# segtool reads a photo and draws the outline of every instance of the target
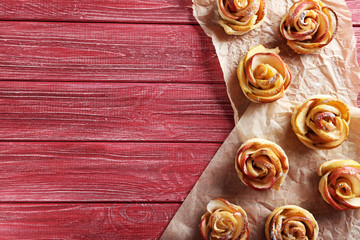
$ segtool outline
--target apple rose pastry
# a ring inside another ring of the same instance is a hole
[[[305,54],[312,53],[320,49],[330,43],[336,34],[338,26],[338,21],[336,13],[331,8],[327,7],[319,0],[302,0],[297,2],[292,6],[287,14],[283,18],[280,25],[280,30],[283,36],[287,39],[287,45],[299,54]]]
[[[218,11],[222,19],[223,20],[219,20],[219,24],[223,27],[226,33],[230,35],[242,35],[259,26],[263,21],[265,17],[266,13],[266,9],[265,0],[217,0]]]
[[[313,215],[308,211],[300,207],[293,205],[287,205],[275,209],[269,216],[266,222],[265,227],[265,234],[267,240],[286,240],[290,239],[295,240],[313,240],[317,239],[318,235],[319,229],[318,225]]]
[[[353,160],[333,160],[324,163],[320,166],[318,170],[318,174],[321,178],[319,184],[319,190],[324,200],[329,204],[336,209],[340,210],[355,209],[360,208],[360,164]]]
[[[316,96],[311,98],[304,103],[296,107],[292,115],[291,121],[292,129],[301,142],[308,147],[314,149],[331,149],[337,147],[345,141],[349,133],[349,128],[350,116],[349,107],[342,101],[335,98],[323,96]]]
[[[219,198],[210,201],[207,206],[207,212],[201,217],[201,221],[200,226],[201,234],[204,240],[243,240],[248,239],[249,235],[248,221],[246,212],[239,206],[232,204],[226,200]]]
[[[290,84],[291,80],[291,74],[287,65],[283,61],[278,54],[281,51],[277,48],[273,49],[266,49],[263,45],[259,45],[252,48],[240,62],[237,72],[238,79],[240,83],[240,86],[245,96],[251,101],[259,103],[263,103],[276,101],[284,95]]]
[[[255,190],[266,190],[272,188],[278,189],[285,179],[289,169],[288,159],[282,148],[273,142],[260,138],[256,138],[247,141],[242,145],[238,151],[235,161],[235,168],[242,182]]]

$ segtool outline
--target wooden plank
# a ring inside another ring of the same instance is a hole
[[[0,204],[0,235],[2,239],[16,240],[23,239],[85,239],[89,240],[108,239],[155,239],[159,238],[170,220],[180,206],[179,204],[78,204],[64,204]]]
[[[140,141],[223,142],[234,126],[232,109],[228,100],[224,84],[133,84],[105,83],[17,82],[0,82],[0,140],[35,141]]]
[[[360,27],[355,27],[354,29],[356,40],[357,38],[357,55],[358,63],[360,63],[360,46],[359,48],[360,44]],[[357,102],[359,108],[360,106],[360,92],[359,91]]]
[[[222,72],[212,43],[199,26],[159,25],[142,25],[142,35],[138,34],[139,25],[135,24],[126,25],[122,24],[90,24],[68,23],[39,23],[17,22],[0,22],[0,72],[1,70],[0,80],[65,81],[98,81],[121,82],[150,82],[205,83],[223,83]]]
[[[359,26],[360,24],[360,14],[359,16],[360,10],[360,2],[357,0],[345,0],[350,11],[352,15],[352,19],[353,25],[355,25]]]
[[[69,23],[10,22],[0,22],[0,80],[66,81],[154,82],[223,83],[222,72],[213,46],[210,38],[206,36],[200,26],[139,24]]]
[[[193,16],[191,6],[193,1],[189,0],[167,0],[149,1],[145,2],[141,0],[126,1],[122,0],[79,0],[75,1],[71,0],[67,0],[57,1],[53,0],[49,1],[37,0],[28,1],[20,0],[13,0],[0,2],[0,20],[56,21],[98,22],[146,23],[172,23],[193,24],[197,23]],[[345,0],[348,6],[353,15],[353,24],[360,24],[360,15],[359,17],[360,5],[358,0]]]
[[[90,21],[101,22],[107,22],[150,23],[197,23],[193,16],[191,7],[192,5],[192,0],[162,0],[152,1],[134,0],[130,1],[120,0],[64,0],[60,1],[52,0],[45,1],[41,0],[23,1],[25,0],[13,0],[5,2],[5,1],[0,2],[0,20],[27,20],[50,21],[77,21],[86,22]]]
[[[119,202],[176,202],[183,201],[209,162],[220,146],[220,144],[198,143],[102,143],[77,142],[0,142],[0,202],[34,202],[38,201],[57,202],[65,201],[76,202],[114,201]]]

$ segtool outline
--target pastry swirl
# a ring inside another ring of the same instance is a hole
[[[336,209],[340,210],[355,209],[360,208],[360,164],[353,160],[333,160],[324,163],[320,166],[318,170],[318,174],[321,178],[319,184],[319,190],[324,200],[329,204]]]
[[[312,53],[322,48],[330,43],[336,34],[338,26],[338,21],[336,13],[331,8],[327,7],[319,0],[301,0],[294,4],[283,18],[280,25],[280,30],[283,36],[287,39],[287,45],[299,54],[305,54]]]
[[[295,205],[287,205],[275,209],[269,216],[266,222],[265,226],[265,230],[266,240],[280,240],[284,239],[301,240],[307,239],[308,240],[313,240],[317,239],[318,235],[319,228],[317,223],[314,217],[311,213],[304,209]]]
[[[223,27],[226,33],[230,35],[242,35],[259,26],[263,21],[265,17],[266,13],[266,7],[265,0],[217,0],[218,11],[222,19],[223,20],[219,20],[219,24]]]
[[[316,149],[332,149],[342,144],[346,139],[349,133],[349,128],[350,116],[349,107],[342,101],[335,98],[324,96],[316,96],[309,99],[304,103],[296,107],[292,115],[291,121],[292,129],[300,141],[309,148]]]
[[[245,96],[251,101],[259,103],[272,102],[277,100],[283,96],[287,90],[291,82],[291,74],[288,67],[280,57],[278,54],[280,52],[278,48],[272,49],[267,49],[262,45],[258,45],[249,50],[249,51],[240,62],[237,72],[238,79],[242,90]]]
[[[273,142],[259,138],[255,138],[247,141],[239,148],[235,161],[235,168],[241,181],[248,186],[255,190],[266,190],[272,188],[278,190],[285,179],[289,169],[288,159],[282,148]]]
[[[248,239],[249,235],[248,220],[246,212],[239,206],[233,204],[221,198],[217,198],[209,202],[207,206],[207,211],[201,218],[200,228],[201,234],[204,240],[243,240]]]

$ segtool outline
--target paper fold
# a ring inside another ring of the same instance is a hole
[[[319,239],[342,239],[345,233],[347,240],[357,240],[360,233],[360,229],[356,226],[360,225],[360,210],[338,211],[334,209],[323,200],[318,189],[318,185],[320,178],[317,174],[317,168],[325,161],[335,159],[357,159],[360,152],[358,144],[360,140],[360,109],[351,106],[351,112],[350,133],[348,139],[338,148],[330,150],[312,150],[303,145],[292,132],[290,123],[291,109],[299,103],[286,101],[263,105],[251,104],[233,130],[215,155],[182,205],[168,226],[161,239],[165,240],[170,239],[174,240],[181,239],[201,239],[199,225],[201,216],[206,212],[206,205],[212,199],[220,197],[228,200],[242,207],[248,213],[250,232],[250,239],[260,240],[265,239],[264,228],[267,216],[277,207],[290,204],[298,205],[308,210],[315,216],[320,228]],[[281,145],[289,159],[289,173],[279,191],[272,189],[259,192],[244,185],[238,177],[234,167],[236,153],[242,142],[255,137],[262,137]],[[272,116],[268,118],[261,117],[270,114]]]
[[[211,36],[222,69],[228,93],[234,112],[235,123],[237,122],[250,103],[243,94],[240,88],[236,73],[239,62],[252,47],[262,44],[268,48],[280,47],[280,56],[289,67],[293,77],[293,79],[288,91],[283,98],[301,102],[313,95],[323,94],[332,95],[343,100],[349,105],[356,106],[360,74],[356,56],[356,40],[352,26],[351,19],[351,15],[344,0],[324,1],[324,4],[335,10],[339,20],[339,25],[337,34],[329,45],[313,54],[303,55],[299,55],[287,46],[286,41],[280,33],[279,26],[282,18],[291,7],[295,1],[280,0],[274,1],[267,1],[267,15],[263,24],[259,27],[242,36],[235,36],[227,35],[222,28],[217,22],[220,18],[217,12],[216,4],[216,0],[193,0],[194,4],[193,7],[194,15],[203,29],[210,38]]]
[[[359,161],[360,151],[360,110],[356,108],[356,102],[360,77],[360,71],[356,57],[356,41],[352,27],[350,13],[344,0],[322,1],[335,10],[339,18],[339,30],[333,41],[323,49],[311,55],[298,55],[289,48],[280,33],[279,26],[282,17],[288,11],[295,1],[278,0],[274,1],[267,0],[267,17],[261,26],[242,36],[228,36],[217,22],[219,18],[215,0],[193,0],[194,15],[208,36],[212,38],[222,69],[229,97],[234,111],[235,127],[211,161],[165,231],[161,239],[165,240],[188,239],[201,239],[199,228],[200,218],[206,211],[206,205],[212,199],[220,197],[241,206],[248,214],[250,226],[250,239],[265,239],[264,226],[267,217],[274,208],[287,204],[299,205],[313,213],[320,226],[319,239],[340,239],[357,240],[360,235],[360,210],[336,211],[323,200],[318,190],[319,177],[316,172],[318,167],[325,161],[336,159],[353,159]],[[292,131],[290,121],[293,108],[311,96],[320,94],[330,95],[341,99],[351,107],[350,133],[348,139],[340,146],[331,150],[312,150],[303,145]],[[288,65],[293,76],[293,80],[285,96],[276,102],[265,104],[252,103],[244,97],[237,80],[236,71],[240,61],[250,48],[260,44],[268,48],[280,47],[280,55]],[[279,144],[288,155],[290,168],[289,173],[279,191],[273,189],[261,192],[255,191],[244,185],[238,177],[235,170],[235,157],[239,146],[245,141],[255,137],[261,137]]]

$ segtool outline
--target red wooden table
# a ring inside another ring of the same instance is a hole
[[[222,74],[213,45],[192,16],[191,0],[122,1],[118,0],[32,0],[0,1],[0,228],[0,239],[155,239],[159,237],[206,166],[234,126],[232,110],[226,92]],[[356,36],[360,40],[360,3],[356,0],[346,0],[352,13]]]

